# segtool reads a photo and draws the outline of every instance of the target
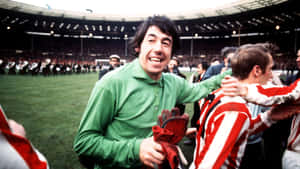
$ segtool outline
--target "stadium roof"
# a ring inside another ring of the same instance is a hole
[[[144,0],[108,0],[104,1],[98,0],[86,0],[82,1],[78,0],[14,0],[16,1],[8,0],[0,0],[0,8],[38,15],[51,16],[69,18],[92,20],[123,21],[140,21],[155,14],[165,15],[174,20],[193,19],[197,19],[207,17],[229,15],[279,4],[288,0],[184,0],[186,1],[179,0],[150,0],[152,1]]]
[[[163,13],[167,16],[174,19],[181,36],[199,36],[195,38],[205,38],[209,35],[209,38],[220,36],[225,37],[236,33],[240,36],[253,36],[277,31],[286,32],[300,31],[300,0],[241,0],[231,1],[230,3],[219,5],[218,8],[202,10],[179,12],[173,15],[170,13]],[[34,34],[59,37],[67,37],[108,38],[124,38],[132,36],[135,32],[137,27],[147,15],[137,14],[138,18],[125,17],[125,15],[102,15],[91,9],[91,11],[77,12],[58,9],[54,9],[50,4],[48,8],[44,7],[39,7],[9,0],[0,0],[0,32],[13,31],[24,32],[28,34]],[[196,2],[203,2],[200,0],[193,1],[181,1],[182,7],[186,3],[197,8]],[[172,8],[174,2],[179,2],[174,0],[168,4],[171,6],[164,8],[167,9]],[[138,7],[128,7],[128,11],[136,11]],[[59,0],[71,4],[75,3],[78,1]],[[141,4],[151,9],[150,4],[146,4],[139,0]],[[47,0],[39,0],[45,4]],[[133,0],[127,0],[126,2],[130,3]],[[116,1],[110,0],[116,4]],[[111,10],[117,12],[117,10],[113,9]],[[159,0],[163,2],[167,0]],[[218,4],[221,1],[217,0]],[[162,4],[158,2],[156,4]],[[150,1],[155,2],[156,0]]]

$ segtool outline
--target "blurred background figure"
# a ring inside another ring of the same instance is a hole
[[[99,80],[107,73],[112,70],[113,70],[118,67],[119,67],[121,63],[120,61],[120,57],[118,55],[114,54],[110,56],[109,59],[110,60],[109,63],[109,67],[106,69],[102,69],[99,73]]]
[[[205,61],[203,61],[197,65],[197,71],[191,75],[190,80],[190,82],[194,83],[196,82],[200,82],[202,79],[209,66],[207,62]]]
[[[5,74],[5,70],[6,64],[4,59],[0,59],[0,74]]]
[[[50,58],[46,58],[44,62],[42,64],[42,74],[45,76],[49,76],[51,72],[50,69],[51,63],[51,59]]]
[[[285,84],[288,85],[295,81],[296,79],[300,78],[300,49],[298,49],[297,53],[296,64],[297,62],[297,67],[298,71],[296,75],[291,74],[291,75],[287,77]]]
[[[227,70],[230,66],[230,59],[234,54],[237,48],[235,47],[224,47],[221,51],[221,57],[223,58],[223,62],[219,64],[215,65],[211,65],[207,70],[203,77],[203,80],[207,79],[213,76],[223,72]]]
[[[178,59],[175,57],[173,57],[170,61],[166,68],[167,69],[163,72],[168,72],[173,73],[181,77],[186,79],[186,76],[182,73],[180,72],[179,67],[180,63]]]
[[[205,61],[203,61],[197,65],[197,72],[193,73],[190,78],[190,82],[192,83],[196,83],[201,81],[203,78],[203,77],[209,66],[207,62]],[[193,107],[194,112],[192,117],[191,120],[191,127],[198,127],[197,122],[200,116],[200,109],[198,101],[195,101]],[[194,145],[195,143],[195,138],[192,137],[185,141],[184,140],[184,144],[189,145]]]
[[[12,60],[11,58],[6,66],[7,71],[8,69],[8,74],[11,75],[16,75],[16,63],[14,58],[12,58]]]
[[[169,63],[166,68],[167,69],[163,71],[166,72],[167,72],[175,74],[185,79],[186,79],[186,76],[182,73],[180,72],[179,67],[178,69],[180,63],[179,61],[176,57],[172,57]],[[180,111],[181,114],[184,114],[186,105],[184,104],[176,104],[175,107],[178,107]]]

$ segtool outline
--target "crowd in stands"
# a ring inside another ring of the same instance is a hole
[[[129,42],[122,39],[98,39],[90,38],[86,39],[66,38],[59,38],[40,36],[32,36],[9,33],[2,35],[2,40],[6,42],[0,48],[0,58],[3,62],[13,60],[17,63],[22,57],[24,60],[44,63],[43,62],[46,58],[50,58],[52,62],[57,61],[61,64],[84,64],[79,62],[87,62],[90,64],[96,60],[94,59],[107,59],[112,54],[117,54],[128,63],[136,57],[130,54],[133,52],[129,50]],[[193,39],[193,45],[191,39],[180,39],[180,50],[176,51],[175,55],[179,58],[180,62],[179,67],[192,67],[196,68],[198,64],[204,61],[210,64],[214,61],[219,62],[223,62],[219,52],[224,46],[236,46],[231,39],[208,39],[204,40],[198,39]],[[279,46],[281,55],[274,55],[275,65],[275,69],[286,70],[292,73],[297,67],[294,61],[296,56],[291,48],[286,47],[286,43],[281,42],[277,42],[278,46]],[[246,41],[252,42],[252,43],[263,40],[259,37],[250,40],[247,38],[241,40]],[[265,37],[266,41],[272,39],[272,37]]]
[[[0,74],[22,74],[20,75],[28,74],[37,75],[39,74],[47,76],[48,75],[66,74],[77,73],[82,73],[95,72],[100,70],[103,63],[96,63],[95,60],[98,59],[107,59],[110,54],[108,53],[104,53],[100,55],[92,56],[87,56],[81,57],[70,55],[66,52],[62,54],[43,55],[43,52],[40,52],[40,55],[36,57],[30,57],[29,53],[14,54],[10,54],[6,57],[0,56]],[[206,61],[209,65],[222,62],[222,57],[218,54],[212,54],[208,55],[191,56],[187,55],[176,55],[180,63],[179,67],[186,67],[195,68],[199,64]],[[294,70],[297,70],[297,65],[294,61],[294,57],[289,55],[290,56],[280,56],[274,57],[275,62],[274,69],[286,71],[288,75],[289,74],[293,74]],[[131,61],[136,57],[132,56],[128,56],[120,55],[121,59],[125,59],[127,63]]]
[[[81,73],[85,73],[96,72],[97,70],[97,66],[94,61],[84,60],[80,60],[78,61],[70,59],[58,59],[56,58],[52,59],[47,57],[47,58],[38,58],[31,59],[21,58],[15,59],[17,58],[8,58],[4,57],[6,58],[0,58],[0,74],[17,75],[15,74],[26,75],[33,75],[31,76],[40,75],[48,76],[51,75],[62,75],[75,73],[77,74]],[[98,65],[98,70],[99,68],[102,65]]]
[[[184,55],[180,55],[179,59],[181,64],[178,66],[183,67],[198,67],[196,66],[204,61],[210,64],[218,63],[222,62],[223,59],[221,57],[219,53],[215,54],[205,55],[194,56]],[[278,56],[274,56],[275,65],[274,65],[273,69],[290,71],[292,74],[292,71],[297,69],[297,65],[295,62],[296,54],[288,54],[286,55]]]

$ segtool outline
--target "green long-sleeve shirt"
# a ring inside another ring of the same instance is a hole
[[[95,168],[140,168],[141,164],[139,157],[139,149],[141,141],[145,138],[152,136],[152,126],[156,125],[157,121],[157,117],[163,109],[172,109],[176,103],[184,103],[193,102],[207,96],[213,90],[219,87],[222,79],[225,75],[216,76],[200,83],[192,84],[180,77],[169,73],[163,73],[158,81],[153,80],[144,72],[137,59],[121,68],[110,72],[104,76],[101,80],[97,82],[92,92],[79,127],[74,144],[74,150],[80,155],[86,155],[98,160]]]

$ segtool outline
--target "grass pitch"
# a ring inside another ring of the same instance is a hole
[[[0,75],[0,103],[9,118],[13,119],[22,124],[25,128],[27,133],[27,137],[39,151],[45,155],[49,163],[51,169],[83,169],[79,162],[75,153],[72,149],[73,141],[83,113],[91,92],[98,77],[98,73],[92,73],[88,74],[80,74],[52,76],[47,77],[39,76]],[[181,143],[181,147],[189,162],[192,160],[193,146],[186,146]],[[192,108],[192,104],[187,104],[186,111],[191,116],[193,112]]]

